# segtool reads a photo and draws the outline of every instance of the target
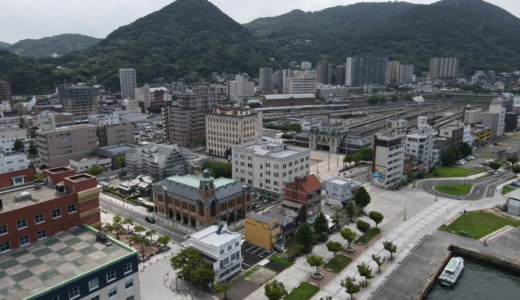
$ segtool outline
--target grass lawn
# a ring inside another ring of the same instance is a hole
[[[438,167],[435,167],[435,171],[431,172],[431,171],[425,174],[424,178],[437,178],[456,177],[465,177],[475,173],[475,171],[474,170],[470,170],[453,167],[440,166],[436,166]]]
[[[473,185],[471,184],[440,184],[442,185],[438,185],[434,186],[434,189],[439,192],[449,195],[458,196],[463,195],[468,195]]]
[[[336,257],[331,260],[326,264],[325,263],[324,268],[330,270],[334,273],[338,273],[342,271],[346,266],[352,262],[352,259],[346,256],[342,255],[336,255]]]
[[[360,237],[354,241],[354,244],[358,245],[362,245],[366,243],[372,239],[373,237],[377,236],[380,232],[379,228],[371,228],[365,235]]]
[[[293,258],[297,256],[302,252],[303,246],[299,244],[295,241],[293,241],[293,242],[287,245],[287,249],[285,253],[289,258]]]
[[[269,257],[269,261],[271,261],[277,263],[286,267],[290,267],[293,263],[290,261],[284,258],[283,258],[277,254],[275,254]]]
[[[503,216],[499,216],[495,214],[484,211],[475,211],[462,215],[448,226],[442,225],[439,229],[444,231],[458,234],[460,230],[467,232],[470,238],[479,239],[507,225],[510,225],[516,227],[520,226],[520,221]]]
[[[516,189],[508,186],[504,186],[502,189],[502,190],[501,194],[504,195]]]
[[[299,300],[310,299],[313,295],[317,293],[319,289],[315,286],[311,284],[306,282],[302,282],[298,287],[292,290],[290,294],[289,294],[283,299],[288,300]]]

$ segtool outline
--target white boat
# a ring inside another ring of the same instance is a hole
[[[464,267],[464,262],[463,258],[459,257],[452,257],[446,266],[441,274],[438,279],[441,284],[448,286],[450,286],[456,283],[456,282],[460,276]]]

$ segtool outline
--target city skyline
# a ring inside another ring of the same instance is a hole
[[[18,0],[4,3],[0,12],[0,27],[9,29],[0,33],[0,42],[13,43],[25,39],[36,39],[68,33],[82,34],[98,38],[104,38],[111,32],[153,12],[161,9],[175,1],[167,0],[153,0],[149,1],[129,0],[105,0],[77,1],[47,0],[45,7],[37,0]],[[263,17],[274,17],[298,9],[305,11],[318,11],[327,8],[342,5],[348,5],[361,2],[383,2],[385,1],[331,0],[320,1],[306,0],[300,0],[279,2],[272,0],[263,1],[243,0],[209,0],[223,12],[239,23],[244,24]],[[520,3],[506,0],[490,0],[486,2],[500,7],[514,15],[520,18]],[[407,2],[419,4],[430,4],[438,1],[424,0],[413,0]],[[60,7],[58,16],[55,7]]]

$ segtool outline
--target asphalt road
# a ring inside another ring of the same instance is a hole
[[[445,198],[460,200],[477,200],[486,197],[493,197],[494,194],[498,185],[508,181],[510,177],[514,175],[512,172],[503,172],[500,176],[494,177],[493,176],[485,178],[479,179],[467,180],[463,178],[459,179],[447,180],[429,180],[421,183],[419,186],[421,188],[425,191],[433,195],[437,195]],[[457,196],[449,195],[438,192],[434,190],[434,186],[441,184],[464,184],[462,183],[473,184],[473,187],[469,194],[465,196]]]
[[[159,221],[153,224],[148,222],[144,221],[145,214],[129,209],[129,204],[123,206],[119,204],[119,200],[110,201],[103,198],[104,199],[100,199],[100,203],[102,210],[105,210],[113,214],[117,214],[123,217],[130,216],[133,218],[135,224],[141,225],[149,229],[153,229],[160,235],[165,235],[169,236],[175,242],[180,244],[185,241],[189,238],[189,234],[186,233],[169,225]]]

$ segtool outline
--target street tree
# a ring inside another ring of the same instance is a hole
[[[500,167],[501,165],[498,163],[494,161],[493,161],[489,163],[489,167],[495,171],[497,171]]]
[[[162,248],[166,247],[169,242],[170,242],[171,238],[168,236],[161,236],[157,239],[157,243],[162,246]]]
[[[30,142],[28,150],[28,157],[29,159],[33,159],[37,157],[39,153],[38,149],[34,143],[35,142],[31,141]]]
[[[224,300],[227,300],[227,293],[230,289],[231,287],[231,283],[229,282],[225,283],[221,282],[219,282],[215,284],[215,291],[219,292],[220,293],[224,293]]]
[[[349,228],[347,227],[346,227],[340,231],[340,233],[345,240],[347,240],[348,244],[348,246],[347,248],[351,249],[351,244],[355,239],[357,237],[357,233]]]
[[[390,252],[390,260],[394,259],[393,258],[393,253],[395,253],[397,249],[397,246],[393,244],[394,243],[388,241],[384,241],[383,243],[384,249]]]
[[[353,197],[353,199],[356,205],[357,205],[363,209],[364,208],[370,203],[371,199],[370,195],[369,194],[364,187],[360,187],[356,192]]]
[[[356,281],[354,277],[351,277],[349,276],[347,277],[341,281],[341,286],[345,288],[346,293],[350,295],[350,299],[353,299],[353,295],[359,292],[360,290],[360,285],[356,283]]]
[[[345,209],[347,213],[349,218],[349,222],[352,222],[355,215],[356,216],[358,213],[358,207],[354,201],[348,201],[350,202],[346,205]]]
[[[459,147],[460,156],[461,154],[463,158],[471,155],[473,153],[473,149],[467,142],[463,142]]]
[[[336,253],[342,250],[343,246],[341,243],[332,241],[330,241],[326,244],[328,251],[333,253],[333,257],[335,258]]]
[[[512,171],[515,175],[519,173],[520,173],[520,165],[514,164],[516,165],[513,165],[511,169]]]
[[[511,155],[510,155],[507,160],[513,165],[515,165],[518,161],[518,156],[515,154]]]
[[[128,217],[124,218],[122,222],[123,224],[127,225],[127,232],[130,232],[130,226],[135,224],[133,219],[129,214]]]
[[[375,222],[376,224],[375,228],[376,227],[377,229],[377,225],[382,222],[382,221],[384,218],[384,216],[380,213],[376,211],[372,211],[370,212],[369,213],[369,218]]]
[[[134,231],[138,234],[136,235],[141,236],[140,233],[146,231],[146,228],[141,225],[137,225],[135,226],[134,227]]]
[[[357,152],[352,155],[352,156],[356,165],[359,164],[360,161],[364,160],[364,159],[363,155],[359,152]]]
[[[370,230],[370,225],[369,223],[362,220],[358,220],[356,223],[356,225],[357,229],[363,233],[363,240],[364,240],[366,244],[367,242],[365,238],[365,234]]]
[[[351,163],[354,162],[354,158],[351,154],[347,154],[344,159],[343,161],[346,163],[349,163],[349,167]]]
[[[358,152],[362,155],[363,159],[363,161],[372,161],[373,157],[373,149],[370,147],[362,147]]]
[[[314,240],[313,233],[310,227],[307,223],[302,223],[298,228],[295,235],[296,235],[296,239],[297,243],[303,246],[303,250],[305,253],[309,253],[312,249],[312,245],[314,244]]]
[[[155,235],[158,233],[153,229],[149,229],[151,230],[146,231],[145,235],[150,238],[150,243],[153,243],[153,239],[152,241],[153,235]]]
[[[374,278],[373,277],[372,270],[370,267],[370,266],[363,262],[359,265],[357,265],[358,273],[359,271],[360,276],[365,277],[365,286],[368,286],[368,279]]]
[[[325,216],[321,211],[316,217],[313,225],[314,229],[315,232],[320,235],[320,239],[322,239],[326,238],[326,233],[327,235],[329,224],[328,226],[328,221]]]
[[[341,227],[342,220],[343,218],[343,214],[341,210],[336,210],[332,216],[332,221],[334,224],[334,231],[339,230],[337,229]]]
[[[204,260],[200,252],[190,247],[182,250],[176,255],[171,258],[171,262],[172,268],[176,270],[179,278],[183,279],[200,287],[207,288],[209,284],[214,281],[215,273],[211,265]]]
[[[126,159],[125,155],[117,155],[115,159],[120,168],[124,168],[126,165]]]
[[[17,152],[24,152],[25,147],[23,141],[19,139],[15,139],[15,140],[13,144],[13,150]]]
[[[323,257],[316,255],[309,255],[311,256],[307,256],[307,263],[311,266],[316,268],[316,273],[320,273],[319,270],[319,269],[325,262],[323,258]]]
[[[267,283],[264,287],[265,291],[264,292],[265,296],[270,300],[279,300],[283,298],[284,296],[288,294],[287,291],[284,286],[283,283],[276,281],[278,280],[274,280],[272,281]]]
[[[381,267],[384,263],[385,262],[385,258],[380,256],[381,255],[377,255],[373,254],[372,256],[372,260],[377,263],[378,269],[378,273],[382,272],[381,271]]]

